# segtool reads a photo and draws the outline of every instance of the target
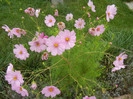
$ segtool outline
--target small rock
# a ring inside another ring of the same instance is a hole
[[[129,2],[125,2],[125,3],[129,8],[129,9],[133,10],[133,1]]]

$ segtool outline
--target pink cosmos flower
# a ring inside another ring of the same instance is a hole
[[[114,85],[117,87],[118,87],[118,85]]]
[[[80,18],[77,20],[75,20],[75,25],[74,25],[77,29],[81,29],[84,28],[85,24],[85,23],[84,19]]]
[[[90,28],[89,31],[89,33],[93,35],[94,37],[96,34],[96,28]]]
[[[20,86],[18,86],[18,88],[17,86],[15,91],[20,94],[22,95],[20,96],[28,96],[28,94],[27,90]]]
[[[54,26],[54,25],[56,21],[56,19],[51,15],[49,15],[45,17],[45,21],[44,21],[47,26],[50,27]]]
[[[30,89],[31,87],[34,91],[37,87],[37,86],[36,82],[33,81],[31,86]]]
[[[23,78],[20,71],[14,71],[7,73],[5,76],[5,80],[7,80],[9,84],[10,84],[12,85],[12,89],[15,89],[17,85],[18,86],[19,86],[23,84],[24,83]]]
[[[18,28],[13,28],[11,32],[18,37],[21,37],[21,34],[25,35],[26,33],[26,31],[22,29]]]
[[[53,86],[48,86],[44,87],[42,91],[41,91],[43,95],[44,93],[46,97],[50,97],[51,95],[52,98],[61,93],[59,89],[57,87]]]
[[[69,49],[75,46],[76,40],[76,33],[73,31],[70,32],[69,30],[63,30],[65,31],[60,31],[59,34],[60,38],[61,36],[61,40],[62,40],[65,47],[65,49]]]
[[[95,96],[91,96],[91,97],[86,96],[82,98],[85,99],[96,99],[96,97]]]
[[[104,32],[105,30],[104,25],[98,25],[96,28],[96,35],[98,36]]]
[[[92,4],[94,3],[90,0],[89,0],[88,5],[94,13],[95,11],[96,13],[95,6]]]
[[[57,35],[56,37],[52,36],[48,38],[46,43],[48,47],[47,46],[47,50],[49,53],[50,51],[53,56],[60,55],[65,51],[65,47],[63,43],[62,42],[61,37]]]
[[[40,11],[40,9],[36,9],[35,14],[36,17],[38,18]]]
[[[49,55],[47,52],[44,52],[42,56],[42,60],[47,60]]]
[[[91,16],[89,12],[87,13],[88,15],[89,18]]]
[[[99,20],[99,17],[97,17],[97,20]]]
[[[13,38],[13,33],[12,33],[10,28],[6,25],[2,26],[3,30],[4,28],[7,33],[8,31],[8,36],[10,36],[10,38]]]
[[[62,31],[65,27],[65,23],[64,22],[60,22],[58,23],[57,23],[59,30]]]
[[[16,58],[18,58],[22,60],[27,60],[25,59],[29,57],[29,53],[28,53],[26,48],[23,48],[25,47],[21,44],[17,45],[16,43],[15,47],[17,48],[13,49],[13,53],[14,53]]]
[[[34,16],[35,12],[35,9],[30,7],[26,9],[25,8],[25,13],[27,13],[32,16]]]
[[[30,42],[27,43],[30,45],[30,50],[33,51],[38,52],[39,53],[43,51],[47,48],[46,45],[46,38],[42,39],[43,38],[39,38],[35,40],[33,40]]]
[[[55,14],[53,15],[58,16],[58,10],[56,8],[55,13]]]
[[[110,19],[114,19],[114,17],[117,13],[117,9],[114,4],[112,5],[108,5],[107,7],[106,14],[106,18],[109,23]]]
[[[124,59],[128,58],[127,57],[127,55],[123,53],[126,53],[124,52],[122,53],[118,56],[117,56],[115,61],[112,63],[116,66],[112,69],[112,73],[113,72],[117,70],[120,70],[121,68],[125,68],[126,65],[124,65]]]
[[[73,19],[73,14],[71,13],[69,14],[67,14],[66,17],[66,21],[69,21]]]
[[[9,63],[9,67],[8,65],[6,73],[7,74],[11,72],[13,72],[13,67],[12,63]]]
[[[128,56],[129,55],[124,54],[126,53],[125,52],[121,53],[118,57],[117,55],[116,60],[117,61],[123,64],[125,58],[126,60]]]
[[[85,6],[83,6],[83,9],[85,9]]]

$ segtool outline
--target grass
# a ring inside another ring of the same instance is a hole
[[[113,54],[119,55],[119,52],[127,50],[128,51],[130,55],[133,47],[133,24],[132,26],[133,20],[133,11],[130,11],[126,5],[122,2],[119,0],[93,0],[96,7],[96,13],[94,13],[90,12],[93,17],[92,20],[96,19],[97,15],[99,17],[105,14],[106,9],[107,5],[115,4],[118,8],[118,12],[114,20],[111,20],[111,21],[108,25],[109,28],[106,29],[105,35],[103,38],[105,41],[114,43],[113,44],[113,46],[107,51]],[[5,24],[12,28],[15,27],[25,28],[22,24],[22,20],[25,23],[26,29],[34,33],[37,29],[35,26],[33,21],[28,19],[30,18],[24,13],[24,10],[28,7],[32,7],[36,9],[41,8],[44,13],[42,15],[38,21],[41,26],[41,31],[42,33],[44,29],[47,35],[50,31],[42,24],[44,20],[44,16],[50,13],[51,14],[53,15],[54,13],[55,8],[51,8],[50,5],[51,7],[49,0],[34,0],[34,3],[33,0],[11,0],[13,1],[7,0],[0,0],[0,27],[4,25]],[[17,40],[13,40],[8,37],[6,32],[2,29],[0,28],[0,65],[0,74],[4,75],[3,71],[5,71],[8,64],[11,62],[13,63],[16,62],[21,65],[22,65],[20,68],[18,64],[16,67],[18,69],[25,68],[32,69],[36,69],[41,68],[41,63],[40,56],[33,52],[32,54],[33,58],[32,57],[26,61],[30,60],[30,62],[18,61],[20,60],[15,59],[13,54],[12,52],[14,43],[15,45],[19,41],[15,38]],[[64,16],[68,13],[72,13],[74,14],[74,18],[77,19],[82,16],[83,12],[81,11],[83,11],[82,7],[85,6],[87,7],[87,4],[88,0],[65,0],[64,6],[60,5],[58,7],[59,13],[62,17],[57,20],[61,21]],[[25,38],[21,38],[20,41],[24,43],[28,41],[29,40]],[[32,38],[31,34],[28,33],[27,35]],[[24,16],[24,21],[22,18],[22,16]],[[33,68],[30,67],[34,64]],[[34,60],[34,57],[36,57],[36,60]],[[3,88],[1,84],[0,88]],[[77,9],[78,6],[80,10]],[[123,49],[121,51],[120,47],[121,48]],[[46,12],[46,8],[48,9]],[[36,61],[38,62],[40,63],[36,63]],[[65,24],[68,25],[70,24]]]

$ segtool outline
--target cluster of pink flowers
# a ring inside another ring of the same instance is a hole
[[[44,60],[47,60],[49,55],[48,53],[52,53],[50,54],[54,56],[59,55],[61,55],[65,50],[69,50],[75,46],[76,40],[76,34],[74,30],[70,31],[70,30],[65,29],[66,27],[64,22],[58,22],[57,25],[60,31],[59,31],[58,35],[49,37],[43,33],[36,32],[36,36],[29,42],[28,43],[30,46],[30,50],[33,51],[40,53],[42,52],[43,53],[41,57],[43,61]],[[23,96],[28,96],[28,94],[27,90],[22,87],[22,86],[24,82],[21,72],[13,69],[13,65],[10,63],[7,69],[5,77],[9,84],[11,84],[12,89]],[[21,44],[16,44],[14,50],[13,48],[13,53],[14,53],[16,58],[18,58],[22,60],[26,60],[29,56],[29,53],[28,53],[26,48]],[[41,92],[43,94],[47,97],[52,97],[52,98],[61,93],[59,89],[57,87],[53,86],[47,86],[43,88]],[[25,35],[26,33],[26,31],[22,29],[18,28],[15,28],[11,29],[6,25],[5,25],[1,27],[4,29],[5,29],[6,32],[8,32],[8,36],[10,36],[10,38],[13,38],[14,36],[21,37],[21,35]],[[112,69],[112,72],[118,70],[122,69],[120,68],[125,68],[124,61],[127,57],[127,55],[123,53],[116,57],[116,60],[112,63],[116,66]],[[117,12],[117,9],[114,4],[112,5],[108,5],[107,7],[106,14],[106,18],[109,23],[110,19],[113,19]],[[95,29],[95,27],[89,29],[89,33],[93,35],[94,36],[98,36],[104,32],[105,30],[105,29],[104,25],[98,25]],[[46,16],[45,17],[44,23],[45,23],[47,27],[52,27],[55,25],[56,19],[50,14]],[[31,16],[35,16],[34,15],[38,18],[39,17],[40,9],[35,9],[30,7],[26,9],[25,8],[25,13],[27,13]],[[85,28],[85,20],[82,18],[77,19],[79,20],[75,20],[74,28],[75,26],[76,28],[81,30],[81,29]],[[87,4],[91,9],[94,13],[95,11],[96,13],[95,6],[91,0],[89,0],[89,2]],[[66,21],[70,21],[73,20],[73,14],[71,13],[66,15]],[[29,88],[32,88],[34,91],[37,87],[37,85],[33,80],[31,87]],[[85,99],[96,99],[95,95],[90,97],[86,96],[82,98]],[[56,8],[54,16],[59,16],[58,14],[58,10]],[[89,12],[87,12],[89,18],[91,16]],[[99,16],[95,19],[99,20]],[[81,40],[78,44],[82,44]],[[82,8],[85,9],[85,7]]]
[[[11,39],[12,37],[13,39],[14,35],[18,37],[21,37],[21,34],[25,35],[26,33],[26,31],[22,29],[18,28],[13,28],[12,30],[6,25],[2,26],[3,30],[4,28],[7,33],[8,31],[8,37],[9,35]]]
[[[34,8],[28,7],[29,8],[25,9],[25,13],[27,13],[31,16],[34,16],[34,14],[37,18],[39,16],[40,10],[41,9],[37,9],[35,10]]]
[[[65,31],[60,31],[58,35],[56,37],[54,36],[49,37],[46,43],[48,47],[47,46],[47,51],[52,53],[51,54],[51,55],[56,56],[56,55],[60,55],[66,50],[64,49],[69,49],[75,46],[76,40],[76,33],[73,31],[70,32],[69,30],[63,30]]]
[[[113,63],[115,67],[112,69],[112,72],[119,70],[122,68],[125,68],[126,65],[124,65],[124,59],[128,58],[127,57],[127,55],[123,53],[126,53],[124,52],[122,53],[118,56],[117,56],[115,61]]]
[[[86,96],[82,98],[85,99],[96,99],[96,97],[95,96],[91,96],[91,97]]]
[[[89,29],[89,33],[93,35],[94,36],[99,36],[101,34],[105,31],[104,25],[99,25],[95,28],[91,28]]]
[[[5,81],[6,79],[10,85],[11,83],[12,90],[13,90],[22,95],[23,96],[28,96],[28,94],[27,90],[22,87],[22,85],[24,82],[22,75],[20,71],[17,71],[13,69],[13,65],[10,63],[7,69],[5,77]]]

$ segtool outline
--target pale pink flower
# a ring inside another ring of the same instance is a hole
[[[45,21],[44,21],[47,26],[50,27],[54,26],[54,25],[56,21],[56,19],[51,15],[49,15],[45,17]]]
[[[11,84],[13,88],[11,89],[15,89],[17,85],[18,86],[19,86],[23,84],[24,83],[23,78],[20,71],[12,71],[8,73],[5,75],[5,80],[7,80],[9,84]]]
[[[3,30],[4,28],[7,33],[8,31],[8,36],[10,36],[10,38],[13,38],[13,33],[12,33],[10,28],[6,25],[2,26]]]
[[[109,42],[110,45],[112,45],[112,42]]]
[[[66,21],[69,21],[73,19],[73,14],[71,13],[69,14],[67,14],[66,17]]]
[[[61,31],[59,32],[59,36],[60,36],[62,41],[63,41],[65,48],[65,49],[69,49],[75,46],[76,40],[76,33],[73,31],[70,32],[69,30],[63,30],[65,31]]]
[[[94,37],[96,34],[96,28],[90,28],[89,31],[89,33],[93,35]]]
[[[91,16],[89,12],[87,13],[88,15],[89,18]]]
[[[127,55],[123,53],[126,53],[124,52],[120,54],[120,55],[116,57],[116,60],[112,63],[116,66],[113,68],[112,67],[112,72],[117,71],[115,70],[120,70],[121,68],[125,68],[126,65],[124,65],[124,59],[128,58],[127,57]]]
[[[25,13],[27,13],[32,16],[34,16],[35,12],[35,9],[30,7],[26,9],[25,8]]]
[[[94,3],[90,0],[89,0],[88,5],[94,13],[95,11],[96,13],[95,7],[96,6],[92,4]]]
[[[124,52],[122,53],[118,56],[116,57],[116,61],[117,61],[123,64],[125,58],[126,60],[128,55],[124,54],[126,53]]]
[[[16,87],[15,91],[20,94],[22,95],[20,96],[28,96],[28,94],[27,90],[20,86]]]
[[[106,18],[109,23],[110,19],[114,19],[114,17],[117,13],[117,9],[114,4],[112,5],[108,5],[107,7],[106,14]]]
[[[43,59],[41,60],[47,60],[49,55],[47,52],[44,52],[41,58]]]
[[[97,20],[99,20],[99,17],[97,17]]]
[[[85,23],[84,19],[80,18],[77,20],[75,20],[75,24],[74,25],[77,29],[81,29],[84,28],[85,24]]]
[[[79,41],[79,44],[82,44],[82,41]]]
[[[37,16],[37,19],[40,13],[40,9],[36,9],[35,14],[36,18]]]
[[[13,72],[13,67],[12,63],[9,63],[9,67],[8,65],[6,73],[7,74],[11,72]]]
[[[52,98],[61,93],[59,89],[57,87],[53,86],[48,86],[44,87],[42,91],[41,91],[43,95],[44,93],[46,97],[50,97],[51,95]]]
[[[98,36],[104,32],[105,30],[104,25],[98,25],[96,28],[96,35]]]
[[[82,98],[85,99],[96,99],[96,97],[95,96],[91,96],[91,97],[86,96]]]
[[[118,66],[116,66],[112,68],[111,72],[114,72],[121,69],[121,68],[125,68],[126,65],[113,62],[115,63],[112,64],[116,65]],[[116,60],[116,62],[117,62],[117,61]],[[118,65],[118,64],[119,64],[120,65]]]
[[[83,9],[85,9],[85,6],[83,6]]]
[[[58,16],[58,10],[56,8],[55,13],[55,14],[53,15]]]
[[[114,85],[117,87],[118,87],[118,85]]]
[[[34,91],[37,87],[37,86],[36,82],[33,81],[31,86],[30,89],[31,87]]]
[[[62,31],[65,27],[65,23],[64,22],[60,22],[58,23],[57,23],[59,30]]]
[[[47,46],[47,50],[49,53],[50,51],[53,56],[60,55],[65,51],[65,47],[64,44],[63,44],[60,36],[55,36],[57,37],[52,36],[48,38],[46,43],[48,47]]]
[[[27,60],[25,59],[29,57],[29,53],[28,53],[26,48],[23,48],[25,47],[21,44],[17,45],[16,43],[15,48],[14,50],[13,48],[13,53],[14,53],[16,58],[18,58],[22,60]]]
[[[11,31],[12,33],[18,37],[21,37],[21,34],[25,35],[26,33],[26,31],[22,29],[18,28],[13,28]]]
[[[39,53],[43,51],[47,48],[46,45],[46,37],[45,39],[39,38],[35,40],[33,40],[30,42],[27,43],[30,45],[30,50],[33,51],[38,52]]]

